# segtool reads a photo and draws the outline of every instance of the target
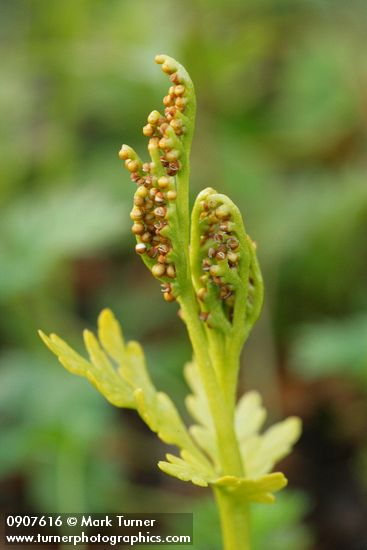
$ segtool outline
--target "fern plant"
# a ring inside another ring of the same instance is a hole
[[[225,550],[249,550],[251,546],[250,507],[253,502],[274,503],[274,493],[286,486],[287,481],[282,472],[272,472],[275,463],[289,453],[300,434],[300,420],[293,416],[260,433],[266,414],[259,394],[253,390],[247,393],[236,403],[238,372],[241,349],[260,313],[263,299],[263,283],[256,253],[256,245],[247,234],[238,208],[228,197],[211,188],[204,189],[196,199],[190,219],[189,198],[190,149],[194,128],[196,105],[193,83],[185,69],[171,57],[158,54],[156,61],[170,78],[171,86],[163,100],[164,112],[152,111],[142,132],[148,137],[149,162],[143,162],[131,147],[123,145],[119,153],[137,186],[131,217],[133,221],[132,231],[137,241],[135,249],[153,275],[161,284],[164,299],[169,302],[177,301],[193,347],[193,361],[185,366],[184,373],[191,392],[186,401],[187,408],[194,421],[192,426],[186,427],[169,395],[156,390],[147,370],[143,350],[137,342],[125,342],[118,322],[110,310],[103,310],[98,319],[98,338],[90,331],[84,331],[84,342],[89,356],[86,360],[55,334],[48,336],[40,332],[43,341],[58,357],[63,366],[73,373],[85,377],[115,406],[135,409],[146,424],[163,442],[178,447],[178,454],[169,454],[158,465],[162,471],[181,480],[212,489],[219,509]]]

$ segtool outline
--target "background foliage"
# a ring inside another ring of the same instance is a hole
[[[199,491],[162,476],[154,466],[165,450],[133,415],[113,409],[83,381],[69,377],[41,345],[35,329],[54,330],[77,346],[82,327],[93,327],[98,311],[105,306],[113,308],[130,338],[138,338],[144,343],[155,382],[182,403],[186,390],[180,370],[191,353],[174,305],[162,303],[158,286],[134,255],[128,215],[133,189],[116,156],[122,140],[143,152],[145,145],[140,129],[148,112],[160,105],[167,83],[152,62],[155,53],[166,52],[186,65],[197,87],[198,117],[192,164],[192,195],[209,184],[231,195],[244,213],[247,229],[258,244],[266,286],[266,307],[247,347],[242,374],[242,388],[258,388],[275,418],[284,414],[299,414],[305,419],[305,434],[285,468],[293,487],[274,508],[259,507],[255,512],[256,550],[350,550],[367,544],[365,521],[367,481],[367,325],[366,46],[367,5],[363,0],[188,0],[184,1],[64,0],[0,0],[0,42],[2,53],[0,95],[1,120],[0,315],[0,506],[1,510],[98,511],[152,511],[196,511],[196,549],[219,549],[213,523],[217,520],[210,500]]]

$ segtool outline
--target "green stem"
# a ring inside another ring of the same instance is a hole
[[[226,399],[234,415],[237,393],[238,378],[240,366],[240,357],[242,346],[242,342],[237,341],[232,333],[232,338],[227,340],[224,347],[224,351],[222,361],[222,370],[226,375],[224,380],[224,384]]]
[[[250,534],[250,512],[248,503],[241,501],[234,497],[230,491],[217,488],[214,493],[219,510],[224,548],[224,550],[251,550]]]
[[[235,344],[233,338],[227,339],[223,334],[222,339],[219,333],[214,334],[212,330],[207,328],[207,335],[209,343],[209,349],[211,360],[218,378],[220,385],[223,389],[224,397],[228,411],[231,416],[231,420],[233,423],[236,401],[237,385],[240,357],[240,350]]]
[[[180,302],[189,335],[193,348],[201,379],[204,386],[215,428],[222,475],[231,475],[243,477],[245,473],[234,428],[233,402],[227,402],[225,389],[220,383],[210,357],[205,330],[198,317],[197,304],[193,290],[187,290],[184,295],[180,297]],[[251,550],[250,539],[250,512],[248,503],[237,499],[234,492],[224,488],[215,488],[214,492],[220,515],[223,544],[223,550]],[[238,355],[233,353],[231,359],[233,361],[238,360]],[[239,367],[233,364],[237,372]],[[222,356],[216,360],[226,359]]]
[[[201,380],[204,386],[215,428],[222,470],[222,474],[229,475],[242,476],[244,472],[237,439],[235,434],[233,422],[233,416],[229,410],[221,387],[218,381],[208,353],[208,346],[205,335],[203,326],[198,317],[197,306],[193,290],[190,296],[189,292],[180,297],[180,302],[189,335],[193,348],[200,375]]]

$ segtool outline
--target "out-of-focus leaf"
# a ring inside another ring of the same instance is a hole
[[[90,186],[78,189],[70,188],[53,190],[48,193],[31,194],[12,203],[3,211],[0,221],[0,266],[0,297],[7,298],[15,293],[29,289],[45,280],[56,263],[62,259],[74,256],[82,257],[117,241],[127,231],[128,219],[125,206],[116,202],[113,196],[101,187]]]
[[[336,374],[345,374],[367,384],[367,317],[362,314],[339,321],[328,320],[323,323],[317,323],[299,328],[293,342],[292,363],[294,369],[307,378],[316,378]]]
[[[359,98],[350,61],[353,54],[353,47],[349,39],[339,33],[337,36],[323,27],[306,34],[289,53],[284,74],[280,82],[280,97],[276,113],[275,127],[283,138],[287,139],[287,144],[290,149],[298,149],[298,153],[312,152],[333,146],[345,133],[350,133],[358,122],[358,104]]]
[[[254,506],[253,511],[254,550],[287,550],[308,550],[311,546],[313,539],[310,529],[303,523],[304,518],[310,507],[308,500],[303,493],[290,490],[287,490],[278,496],[276,506],[269,507]]]
[[[114,510],[120,501],[124,485],[120,482],[117,459],[107,453],[104,441],[107,434],[117,436],[116,418],[113,410],[101,397],[94,393],[81,381],[71,379],[60,368],[52,368],[42,356],[17,351],[0,356],[0,410],[2,441],[0,448],[0,476],[24,474],[27,497],[40,509],[51,509],[57,511],[66,511],[74,506],[79,510],[104,508]],[[57,387],[57,393],[51,389]]]
[[[98,435],[103,434],[104,426],[113,419],[113,411],[97,393],[92,392],[82,380],[72,379],[57,365],[53,366],[42,356],[25,352],[13,351],[2,355],[0,359],[0,409],[2,417],[7,424],[22,423],[30,427],[42,429],[46,426],[52,426],[55,431],[66,430],[72,435],[83,439],[86,443]],[[57,388],[57,392],[51,390]],[[91,417],[95,420],[90,422]]]

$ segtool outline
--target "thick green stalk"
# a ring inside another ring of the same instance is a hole
[[[212,416],[215,428],[222,470],[222,475],[228,475],[243,476],[244,472],[237,439],[234,430],[233,417],[224,397],[223,389],[218,381],[207,350],[208,345],[205,337],[205,333],[201,322],[198,317],[197,307],[193,292],[192,297],[188,296],[181,296],[180,301],[189,336],[192,344],[196,361],[198,365],[201,380],[204,386],[209,406]]]
[[[232,404],[228,404],[225,399],[223,389],[217,379],[215,371],[211,363],[208,351],[204,328],[198,317],[196,301],[193,294],[191,300],[189,296],[181,297],[180,301],[187,328],[198,366],[201,379],[205,389],[216,432],[222,475],[234,475],[242,478],[245,473],[234,428]],[[216,488],[214,492],[220,515],[223,544],[223,550],[251,550],[250,539],[250,514],[249,505],[240,501],[230,489]]]
[[[220,517],[224,550],[251,550],[250,513],[249,504],[236,498],[230,491],[216,488],[214,492],[215,497],[219,511]]]
[[[240,360],[240,349],[234,345],[233,340],[224,337],[220,338],[218,334],[212,334],[211,329],[207,329],[207,334],[209,345],[209,351],[212,363],[217,374],[220,384],[223,389],[224,397],[228,411],[231,416],[231,420],[233,423],[237,394],[237,383]]]

